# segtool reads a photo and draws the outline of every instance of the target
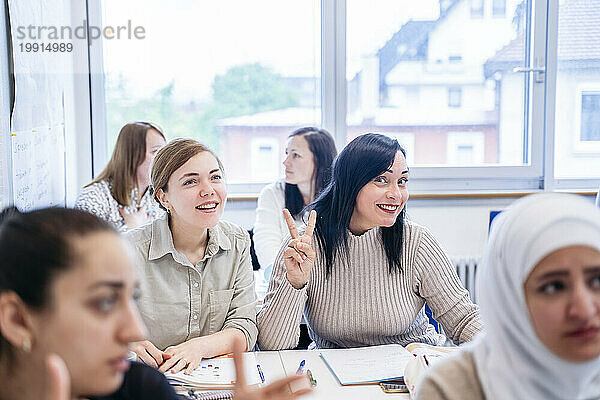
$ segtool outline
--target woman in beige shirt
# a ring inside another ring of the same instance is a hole
[[[494,221],[478,278],[478,294],[485,331],[472,346],[454,356],[435,365],[417,386],[417,399],[429,400],[480,399],[575,400],[600,399],[600,212],[592,203],[574,195],[551,193],[530,196],[517,201]]]
[[[247,350],[252,349],[257,336],[254,282],[249,252],[250,241],[247,231],[234,224],[220,220],[227,196],[223,167],[220,161],[210,149],[192,139],[176,139],[157,152],[151,171],[151,179],[155,197],[168,214],[150,224],[129,233],[128,237],[134,245],[141,292],[138,304],[142,317],[148,329],[148,341],[137,342],[133,348],[140,360],[163,371],[170,370],[176,372],[186,368],[187,373],[196,368],[202,359],[232,352],[234,336],[245,340]]]

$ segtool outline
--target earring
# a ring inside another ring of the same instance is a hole
[[[166,211],[169,215],[171,212],[171,210],[169,206],[166,210]]]
[[[31,340],[27,337],[26,336],[23,340],[22,349],[24,352],[29,353],[31,350]]]

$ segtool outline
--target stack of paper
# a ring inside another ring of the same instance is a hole
[[[170,372],[164,373],[168,380],[172,385],[190,387],[196,389],[228,389],[233,387],[236,381],[235,365],[231,355],[226,355],[218,357],[203,360],[198,368],[188,375],[182,371],[174,374]],[[259,384],[261,380],[258,372],[256,358],[254,353],[243,353],[246,382],[250,385]]]

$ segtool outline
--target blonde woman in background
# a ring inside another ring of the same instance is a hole
[[[111,158],[105,169],[90,184],[86,185],[76,200],[75,207],[90,212],[111,223],[120,231],[124,231],[138,227],[163,214],[149,192],[150,177],[149,173],[152,160],[157,151],[165,144],[165,137],[159,128],[149,122],[134,122],[126,125],[121,129]]]
[[[246,351],[253,348],[257,335],[254,281],[249,252],[250,242],[248,232],[237,225],[220,220],[227,198],[223,166],[211,149],[192,139],[176,139],[157,152],[151,171],[152,185],[156,198],[168,213],[147,225],[126,234],[134,246],[141,296],[137,302],[148,331],[148,340],[139,342],[133,347],[140,360],[161,370],[177,372],[183,369],[190,373],[204,359],[232,352],[235,337],[244,342]]]

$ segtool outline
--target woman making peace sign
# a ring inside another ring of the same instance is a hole
[[[407,186],[408,172],[404,151],[397,141],[379,134],[365,134],[348,144],[334,162],[332,182],[311,206],[313,210],[303,235],[299,235],[290,216],[286,213],[291,238],[284,245],[276,259],[265,304],[257,317],[259,331],[258,344],[263,349],[286,349],[295,347],[298,343],[302,313],[308,323],[309,333],[318,348],[353,347],[396,343],[404,345],[415,341],[438,345],[444,344],[446,337],[437,334],[425,315],[423,307],[426,301],[448,336],[455,344],[469,341],[481,328],[478,309],[470,300],[446,254],[428,230],[405,219],[404,206],[408,198]]]

